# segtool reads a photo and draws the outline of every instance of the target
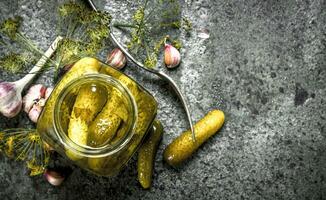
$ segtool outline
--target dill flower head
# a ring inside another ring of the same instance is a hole
[[[132,18],[136,24],[142,24],[144,22],[145,12],[145,8],[142,6],[140,6],[135,12],[133,16],[132,17]]]
[[[0,26],[0,32],[1,32],[9,37],[9,38],[14,40],[16,38],[16,34],[17,34],[21,24],[22,20],[22,18],[18,16],[14,16],[16,17],[5,19]]]
[[[55,56],[56,64],[56,68],[62,67],[71,64],[75,62],[82,57],[87,56],[96,56],[103,47],[105,43],[105,41],[109,36],[110,31],[109,26],[111,22],[112,17],[106,12],[97,11],[90,10],[82,4],[71,2],[64,4],[60,6],[58,12],[60,16],[58,26],[58,33],[64,37],[57,50],[57,54]]]
[[[157,55],[154,53],[148,55],[147,56],[144,62],[144,65],[149,68],[154,68],[156,66],[157,62]]]
[[[9,72],[14,73],[21,71],[24,67],[33,61],[33,59],[31,59],[31,56],[26,55],[28,54],[20,54],[12,52],[10,52],[10,53],[1,58],[0,59],[0,68],[1,68]]]
[[[67,3],[66,3],[60,6],[58,10],[60,16],[65,17],[69,15],[83,12],[83,6],[82,8],[81,4],[77,4],[73,2],[69,2]]]
[[[16,158],[16,160],[21,160],[26,162],[26,166],[30,171],[30,176],[38,175],[43,173],[49,161],[50,156],[48,150],[44,149],[44,144],[39,135],[35,129],[8,129],[0,132],[0,148],[8,157],[12,158]]]
[[[109,34],[109,28],[106,26],[100,25],[98,25],[92,29],[88,29],[87,32],[88,35],[92,43],[93,42],[99,42],[103,40],[104,39],[108,38]]]

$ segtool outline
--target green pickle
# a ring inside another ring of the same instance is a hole
[[[89,85],[83,85],[79,90],[72,110],[68,128],[68,137],[74,142],[79,145],[86,145],[88,137],[88,129],[90,122],[92,122],[95,117],[102,109],[107,100],[107,94],[106,89],[102,86],[94,84]],[[73,160],[80,159],[80,157],[76,155],[68,149],[66,153],[69,158]]]
[[[154,167],[154,163],[157,150],[163,134],[163,128],[161,123],[157,120],[155,120],[153,124],[153,126],[152,130],[140,148],[138,154],[138,161],[137,165],[138,171],[138,178],[139,182],[142,186],[144,189],[148,189],[151,185],[152,180],[152,176]]]
[[[98,175],[107,176],[111,176],[117,174],[137,150],[151,126],[156,115],[157,107],[157,103],[153,97],[143,88],[127,76],[111,67],[104,64],[93,58],[83,58],[74,64],[72,68],[67,72],[54,89],[46,104],[37,124],[37,128],[44,140],[59,153],[67,157],[76,164],[81,167]],[[115,81],[105,82],[107,76]],[[114,84],[123,85],[118,87]],[[124,85],[125,89],[121,89]]]

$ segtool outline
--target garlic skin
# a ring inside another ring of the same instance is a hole
[[[165,44],[164,55],[164,61],[166,65],[167,68],[174,68],[178,66],[179,65],[181,61],[181,57],[180,53],[176,48],[169,44]]]
[[[44,173],[44,176],[51,185],[56,186],[62,185],[61,184],[64,180],[65,179],[64,175],[63,175],[56,171],[47,169]]]
[[[45,105],[47,99],[50,95],[53,89],[54,88],[47,88],[41,84],[36,84],[31,87],[26,94],[23,99],[24,110],[28,115],[31,121],[34,121],[32,122],[37,123],[37,121]]]
[[[32,108],[28,113],[28,115],[31,121],[34,121],[32,122],[37,123],[37,121],[39,117],[43,107],[37,104],[34,104]]]
[[[31,110],[34,104],[40,99],[45,96],[47,88],[42,85],[42,84],[38,84],[36,85],[32,85],[34,86],[30,87],[26,94],[23,98],[23,104],[24,110],[27,114]]]
[[[44,95],[46,101],[50,96],[53,90],[54,89],[50,87],[46,89],[45,96]]]
[[[8,118],[11,118],[16,116],[21,110],[22,106],[22,102],[19,88],[16,87],[18,86],[14,84],[16,83],[6,82],[0,82],[0,110],[1,114]]]
[[[122,69],[126,64],[126,58],[124,54],[119,48],[115,48],[108,54],[106,62],[109,65],[117,69]]]

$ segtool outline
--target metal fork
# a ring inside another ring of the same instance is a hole
[[[130,60],[140,68],[144,70],[154,74],[167,81],[169,84],[173,89],[182,103],[184,109],[186,113],[187,117],[190,127],[192,134],[192,138],[194,142],[195,140],[195,134],[194,130],[191,116],[189,108],[186,100],[181,91],[173,79],[163,72],[158,70],[145,67],[142,63],[136,60],[122,45],[116,38],[114,34],[110,30],[110,37],[111,39],[121,50]],[[98,11],[98,10],[92,0],[87,0],[87,1],[90,6],[94,11]],[[110,27],[111,30],[113,30],[112,24]]]

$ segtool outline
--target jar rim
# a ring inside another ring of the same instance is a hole
[[[132,137],[135,133],[137,118],[137,105],[135,99],[128,88],[122,84],[119,80],[109,75],[96,73],[88,74],[81,77],[74,79],[67,84],[59,94],[55,102],[53,109],[54,109],[53,116],[53,126],[56,134],[60,142],[64,147],[70,151],[72,151],[78,155],[83,156],[94,158],[108,156],[120,151],[122,149],[128,144]],[[131,120],[130,124],[128,128],[125,132],[124,137],[114,144],[108,144],[98,147],[93,147],[86,145],[81,145],[71,140],[67,134],[63,129],[60,123],[60,107],[62,103],[65,98],[76,84],[82,84],[92,80],[101,81],[114,87],[120,91],[126,98],[130,105],[131,113]]]

